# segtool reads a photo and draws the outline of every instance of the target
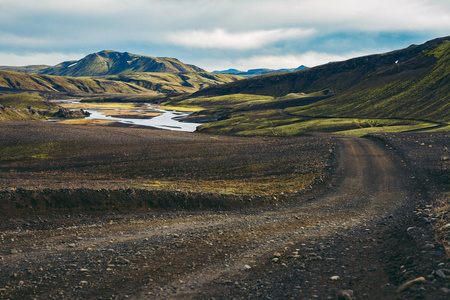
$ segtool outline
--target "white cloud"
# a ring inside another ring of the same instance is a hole
[[[6,52],[0,52],[0,65],[11,66],[16,66],[39,65],[55,65],[60,63],[60,62],[80,59],[85,56],[85,54],[75,53],[55,53],[57,52],[49,53],[33,53],[17,54]]]
[[[240,32],[229,32],[223,29],[215,29],[210,31],[202,30],[195,30],[179,31],[166,34],[166,39],[172,44],[193,48],[227,49],[235,49],[239,50],[254,49],[280,41],[294,39],[300,39],[308,37],[315,33],[315,29],[287,28],[285,29],[280,29],[264,30]]]
[[[309,50],[331,53],[341,53],[352,50],[388,48],[423,42],[427,39],[448,35],[450,26],[450,1],[446,0],[297,0],[228,0],[224,1],[210,0],[14,0],[0,0],[0,52],[6,53],[93,52],[108,49],[133,52],[139,54],[155,56],[174,56],[181,59],[193,61],[200,56],[207,58],[222,57],[235,65],[238,61],[237,54],[247,53],[270,66],[279,64],[267,58],[279,57],[276,61],[281,62],[281,55],[288,53],[298,56],[304,55]],[[309,57],[310,65],[315,64],[313,57]],[[0,64],[6,64],[3,59]]]
[[[287,0],[281,1],[261,0],[257,2],[251,1],[243,1],[247,9],[242,8],[242,17],[251,24],[255,24],[270,26],[280,26],[280,24],[296,24],[296,26],[305,26],[304,24],[323,30],[335,31],[339,30],[368,31],[422,31],[430,30],[447,32],[450,27],[450,2],[446,0],[357,0],[347,0],[343,1],[329,0]]]

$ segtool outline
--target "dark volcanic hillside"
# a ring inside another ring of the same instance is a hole
[[[126,52],[105,51],[107,50],[96,53],[90,54],[83,58],[77,61],[69,61],[63,62],[55,66],[46,68],[34,68],[36,74],[54,75],[61,76],[100,76],[109,75],[128,74],[138,72],[162,72],[166,73],[189,72],[204,72],[204,70],[196,66],[185,64],[174,58],[159,58],[137,55]],[[22,67],[15,68],[9,67],[2,67],[11,71],[24,72],[25,69],[29,74],[30,69]]]
[[[281,96],[291,93],[311,93],[325,90],[333,96],[327,99],[308,106],[298,108],[294,107],[286,111],[293,115],[328,117],[348,117],[411,118],[444,121],[449,121],[450,85],[450,37],[433,40],[421,45],[413,45],[408,48],[387,53],[356,58],[341,62],[331,63],[297,72],[273,75],[266,75],[229,84],[205,89],[194,94],[194,96],[211,96],[233,94],[251,94]]]

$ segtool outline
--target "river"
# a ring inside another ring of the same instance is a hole
[[[125,124],[135,125],[146,126],[162,129],[178,131],[194,132],[198,126],[202,125],[202,123],[183,122],[178,119],[185,117],[192,113],[185,112],[166,110],[158,109],[154,107],[149,107],[152,111],[156,111],[162,114],[161,115],[149,118],[122,118],[118,116],[113,116],[105,115],[103,110],[84,109],[91,114],[87,119],[93,119],[114,121]]]
[[[124,124],[146,126],[161,129],[177,131],[194,132],[198,126],[202,125],[203,123],[184,122],[179,119],[189,116],[192,112],[186,112],[160,109],[149,104],[145,104],[144,106],[128,107],[122,103],[98,104],[82,103],[78,100],[53,100],[52,102],[72,110],[81,109],[91,114],[85,119],[113,121]],[[54,119],[48,121],[58,121],[60,120]]]

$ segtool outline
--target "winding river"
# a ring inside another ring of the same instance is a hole
[[[148,107],[153,111],[161,113],[161,115],[149,118],[122,118],[119,116],[110,116],[104,114],[105,110],[84,109],[91,114],[87,119],[92,119],[113,121],[125,124],[135,125],[146,126],[162,129],[178,131],[194,132],[199,125],[202,125],[202,123],[183,122],[178,119],[186,117],[191,113],[185,112],[166,110],[164,110],[153,107]]]
[[[129,107],[125,108],[117,107],[117,103],[111,103],[111,106],[105,105],[102,107],[86,107],[86,103],[82,103],[78,100],[55,100],[51,102],[73,110],[78,109],[82,109],[91,114],[84,119],[111,121],[129,125],[147,126],[149,127],[168,130],[190,132],[194,132],[198,126],[202,125],[204,123],[184,122],[180,120],[188,116],[192,113],[172,110],[164,110],[146,103],[143,107],[137,107],[133,108]],[[47,121],[62,121],[59,119],[53,119]]]

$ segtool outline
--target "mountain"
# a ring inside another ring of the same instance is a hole
[[[12,71],[45,75],[70,76],[76,77],[87,76],[99,76],[110,75],[129,74],[137,72],[162,72],[167,73],[190,72],[206,72],[202,69],[193,65],[185,64],[174,58],[160,57],[157,58],[132,54],[127,52],[118,52],[105,50],[97,53],[90,54],[79,60],[67,61],[51,67],[41,66],[17,67],[0,67],[0,69]]]
[[[23,73],[30,74],[39,74],[42,70],[50,68],[52,66],[44,65],[30,65],[28,66],[0,66],[0,70],[10,71]]]
[[[5,71],[0,70],[0,89],[10,92],[33,91],[39,91],[72,95],[109,94],[145,94],[149,95],[168,94],[183,94],[195,92],[203,88],[221,84],[233,82],[240,79],[238,76],[225,74],[215,74],[204,72],[180,73],[134,73],[127,75],[117,75],[88,78],[31,74],[25,74],[17,72]]]
[[[303,65],[302,65],[297,68],[285,69],[269,69],[265,68],[261,69],[251,69],[247,71],[240,71],[236,69],[231,69],[220,71],[213,71],[213,73],[222,74],[228,74],[241,76],[249,78],[251,77],[268,74],[276,73],[280,73],[293,72],[309,68]]]
[[[262,76],[243,80],[228,84],[204,89],[192,95],[192,97],[206,97],[235,94],[247,94],[266,95],[278,97],[293,93],[301,93],[310,94],[322,91],[327,95],[326,99],[307,105],[293,105],[289,108],[284,108],[285,113],[295,116],[320,117],[373,118],[403,118],[450,122],[450,36],[429,41],[421,45],[412,45],[408,48],[387,53],[360,57],[340,62],[335,62],[295,72]]]
[[[72,95],[106,94],[145,94],[157,94],[157,93],[136,85],[124,82],[100,79],[86,78],[79,78],[56,76],[29,74],[0,70],[0,88],[8,92],[36,91],[56,93],[62,93]]]

